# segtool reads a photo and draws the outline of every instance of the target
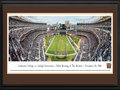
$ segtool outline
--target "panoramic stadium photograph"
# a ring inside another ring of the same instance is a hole
[[[77,13],[73,14],[67,13],[68,14],[62,13],[41,13],[33,14],[35,13],[30,14],[28,13],[24,14],[20,13],[22,14],[9,14],[8,17],[8,24],[7,22],[8,31],[7,29],[8,35],[8,61],[99,61],[103,62],[108,61],[112,61],[112,39],[113,35],[112,30],[112,14],[101,13],[97,14],[93,13]]]

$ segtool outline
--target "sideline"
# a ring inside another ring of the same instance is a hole
[[[76,50],[75,49],[68,38],[68,35],[67,38],[72,47],[76,54]]]
[[[69,37],[76,47],[79,49],[78,45],[73,41],[71,37]]]
[[[46,55],[47,53],[47,52],[51,45],[55,37],[56,36],[54,36],[52,41],[48,47],[45,53]]]

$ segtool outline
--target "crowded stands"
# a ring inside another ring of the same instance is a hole
[[[32,48],[34,47],[38,48],[36,46],[36,44],[34,40],[38,35],[42,35],[40,37],[44,34],[46,33],[46,29],[47,27],[46,23],[36,23],[28,21],[27,21],[23,19],[22,20],[17,17],[9,17],[9,61],[26,61],[33,60],[29,57],[34,57],[34,62],[35,60],[37,61],[36,57],[40,56],[39,55],[38,51],[39,53],[39,51],[40,50]],[[41,47],[43,46],[43,40],[41,40],[40,45],[42,45],[38,47]],[[43,53],[43,52],[42,48],[43,49],[42,47],[40,52]],[[39,58],[43,56],[43,54],[39,57]],[[46,60],[44,59],[42,58],[42,60]],[[35,55],[32,55],[33,54]]]
[[[92,32],[94,34],[94,38],[91,38],[90,34],[86,36],[89,40],[88,41],[90,42],[89,47],[89,51],[90,49],[88,56],[90,55],[92,57],[88,60],[93,61],[111,61],[111,18],[109,17],[104,18],[106,19],[102,19],[97,22],[93,23],[88,23],[90,24],[86,23],[78,23],[77,26],[78,29],[77,34],[79,31],[81,36],[82,35],[81,32]],[[79,61],[80,55],[77,55],[76,61]],[[98,41],[95,45],[95,41],[94,39],[95,37],[97,41],[98,39]],[[77,52],[80,54],[81,54],[81,51]],[[85,61],[84,59],[83,61]],[[81,60],[82,62],[82,59]]]

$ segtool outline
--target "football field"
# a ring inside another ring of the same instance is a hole
[[[74,48],[70,42],[67,36],[63,36],[59,35],[58,36],[54,36],[53,39],[53,40],[49,46],[46,51],[46,55],[59,56],[71,55],[75,55],[76,52]]]

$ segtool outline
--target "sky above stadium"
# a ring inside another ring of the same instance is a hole
[[[93,22],[99,19],[100,19],[101,16],[24,16],[29,19],[30,19],[35,22],[38,22],[50,24],[62,23],[63,24],[66,22],[64,21],[69,21],[69,23],[73,24],[82,23],[86,23]]]

